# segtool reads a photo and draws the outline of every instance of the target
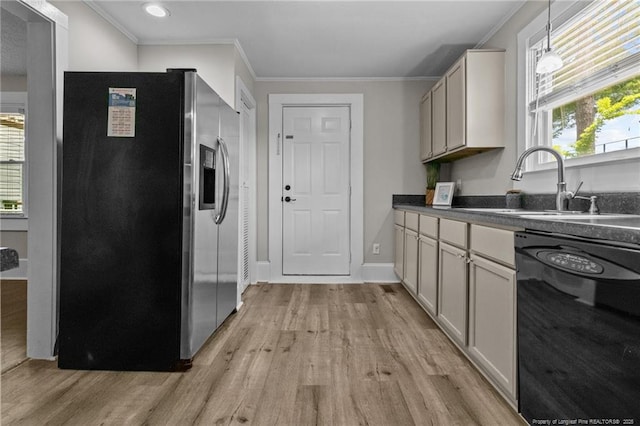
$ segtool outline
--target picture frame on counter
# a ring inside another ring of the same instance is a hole
[[[434,198],[433,203],[434,206],[451,206],[455,188],[455,182],[438,182],[436,185]]]

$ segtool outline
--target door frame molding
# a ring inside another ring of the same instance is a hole
[[[270,271],[268,282],[273,283],[295,282],[332,283],[362,282],[362,272],[364,251],[364,185],[363,181],[364,169],[364,158],[363,154],[364,136],[363,94],[353,93],[349,94],[268,94],[269,110],[269,132],[268,136],[269,162],[269,197],[268,206],[269,216],[268,239]],[[279,136],[283,131],[282,119],[284,107],[299,107],[302,106],[350,106],[351,123],[350,144],[350,180],[351,186],[350,209],[350,249],[351,255],[350,276],[283,276],[282,271],[282,202],[279,198],[282,191],[282,140]]]
[[[28,261],[27,280],[27,358],[54,360],[54,349],[58,332],[59,266],[59,239],[58,230],[59,222],[62,145],[63,82],[64,70],[68,69],[68,17],[45,0],[19,0],[15,2],[4,2],[1,7],[25,21],[27,25],[27,92],[28,117],[25,130],[29,138],[27,151],[29,208],[28,212],[27,257]]]

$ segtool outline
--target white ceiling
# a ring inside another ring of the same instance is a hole
[[[427,77],[440,76],[464,49],[473,47],[484,41],[523,4],[524,0],[510,0],[358,1],[158,1],[172,13],[168,18],[160,19],[149,16],[142,9],[143,1],[83,0],[138,44],[197,43],[228,41],[237,39],[258,78],[382,78]]]

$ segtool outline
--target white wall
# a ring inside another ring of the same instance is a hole
[[[256,81],[254,95],[257,103],[258,127],[257,141],[258,219],[258,261],[268,261],[268,149],[268,94],[309,93],[363,93],[364,99],[364,263],[391,263],[393,256],[393,241],[392,194],[420,194],[424,191],[426,180],[425,170],[419,158],[419,103],[423,94],[433,85],[434,81],[411,81]],[[381,255],[371,255],[371,246],[374,242],[381,243]]]
[[[517,127],[517,93],[518,85],[523,83],[524,75],[518,75],[517,68],[518,47],[517,42],[517,34],[536,17],[546,11],[547,3],[530,0],[481,47],[506,49],[506,106],[505,127],[506,145],[503,150],[496,150],[466,158],[452,163],[451,174],[452,180],[462,179],[462,195],[499,195],[514,187],[530,193],[555,193],[557,180],[556,168],[546,171],[526,173],[521,183],[509,180],[519,154],[524,150],[523,131]],[[574,190],[579,181],[585,181],[581,191],[588,192],[609,191],[640,191],[640,167],[637,160],[618,163],[602,164],[595,166],[567,167],[566,174],[569,189]]]
[[[69,34],[69,59],[68,70],[79,71],[135,71],[137,67],[137,51],[136,44],[107,22],[84,3],[79,1],[52,1],[51,3],[61,11],[68,16]]]
[[[139,71],[158,72],[163,72],[168,68],[196,68],[200,76],[230,105],[235,106],[235,46],[231,44],[203,44],[199,45],[138,45],[138,59]],[[248,85],[252,83],[244,81]]]

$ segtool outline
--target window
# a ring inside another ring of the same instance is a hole
[[[537,75],[535,71],[536,62],[547,46],[546,28],[540,26],[540,21],[533,23],[537,28],[531,31],[531,26],[523,31],[538,32],[528,36],[526,65],[527,81],[527,146],[542,145],[553,147],[566,158],[569,166],[579,158],[582,164],[636,157],[640,155],[640,25],[640,0],[597,0],[592,2],[579,2],[569,5],[554,3],[552,8],[564,9],[553,19],[551,44],[555,52],[563,58],[564,66],[553,73]],[[542,153],[528,165],[533,169],[544,168],[544,163],[554,161],[551,155]]]
[[[21,107],[2,105],[0,112],[0,213],[4,216],[26,216],[26,202],[25,131],[25,109]]]

